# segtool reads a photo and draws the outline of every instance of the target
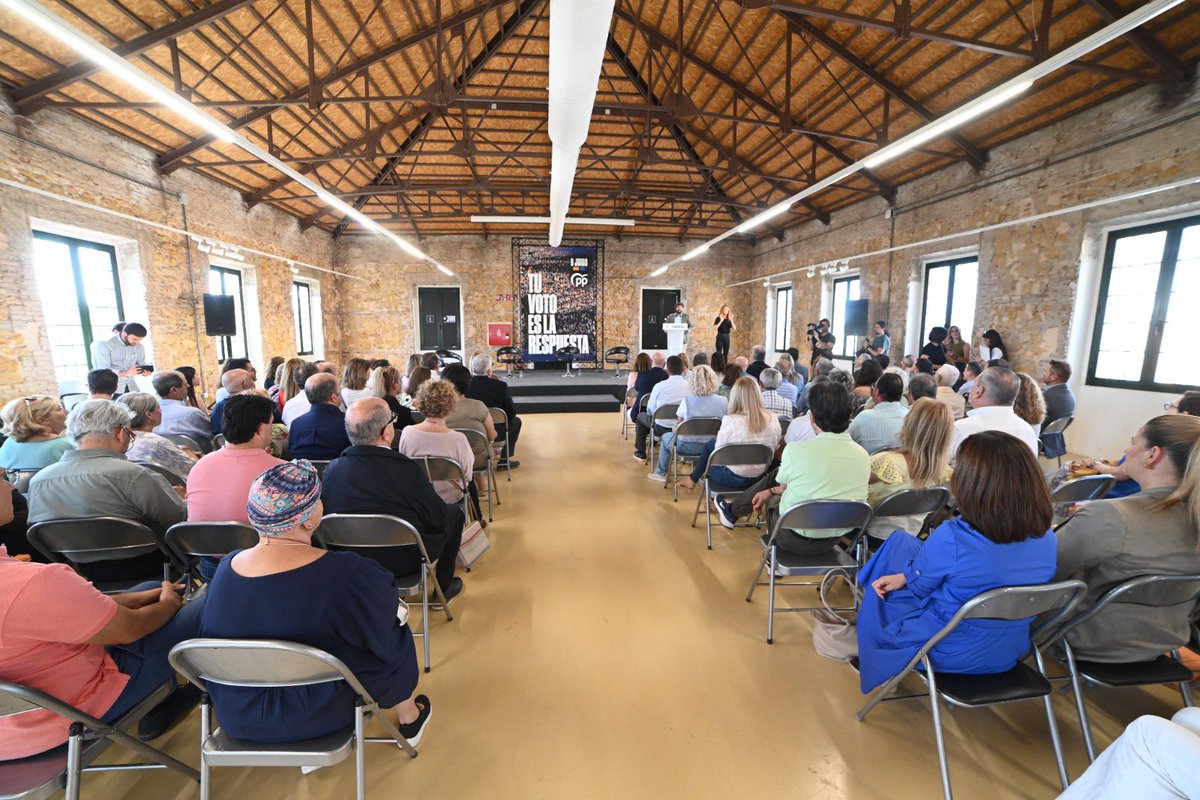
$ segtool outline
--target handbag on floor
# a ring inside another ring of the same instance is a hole
[[[474,521],[464,529],[462,540],[457,557],[459,564],[468,570],[478,558],[490,548],[490,541],[479,521]]]
[[[819,592],[822,609],[810,612],[813,619],[813,645],[817,654],[836,661],[847,662],[858,655],[856,612],[834,611],[827,597],[837,579],[843,580],[855,595],[856,606],[859,599],[853,580],[845,569],[834,569],[825,574]]]

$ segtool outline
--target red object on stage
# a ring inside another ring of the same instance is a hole
[[[512,328],[511,323],[488,323],[487,327],[489,347],[499,347],[510,346],[512,343]]]

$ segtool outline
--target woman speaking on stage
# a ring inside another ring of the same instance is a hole
[[[716,331],[715,351],[722,354],[727,360],[730,348],[730,332],[736,328],[730,306],[723,305],[714,321],[713,326]]]

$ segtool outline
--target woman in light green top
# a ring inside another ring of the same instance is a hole
[[[73,449],[72,443],[64,435],[67,413],[60,401],[53,397],[44,395],[32,395],[13,400],[6,404],[0,414],[3,420],[3,432],[8,438],[0,448],[0,467],[9,470],[37,470],[58,462],[64,452]]]
[[[868,501],[874,506],[893,493],[907,489],[933,487],[948,481],[951,475],[949,464],[954,421],[952,412],[947,404],[930,398],[920,398],[906,415],[899,436],[900,446],[897,450],[877,452],[871,459],[871,476],[868,488]],[[868,535],[884,540],[896,529],[916,535],[924,521],[922,517],[874,517],[868,527]]]

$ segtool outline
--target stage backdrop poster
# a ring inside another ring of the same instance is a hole
[[[552,247],[543,240],[513,240],[516,296],[517,341],[527,362],[555,362],[554,349],[570,345],[578,348],[580,361],[598,361],[603,331],[602,321],[603,295],[603,241],[565,241],[560,247]]]

